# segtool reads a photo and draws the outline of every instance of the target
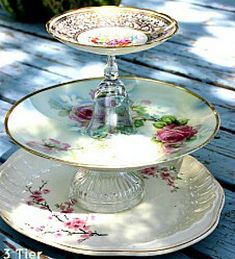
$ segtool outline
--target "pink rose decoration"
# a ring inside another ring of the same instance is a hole
[[[91,120],[93,112],[92,107],[93,106],[82,106],[78,107],[73,107],[73,108],[70,113],[69,116],[69,117],[71,120],[75,120],[75,121],[84,123],[85,122],[89,122]]]
[[[197,132],[197,130],[190,126],[186,125],[177,126],[176,124],[171,124],[169,125],[164,127],[156,132],[156,139],[159,140],[164,143],[171,144],[175,144],[180,143],[194,136]]]

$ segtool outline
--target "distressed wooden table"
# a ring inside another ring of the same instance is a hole
[[[121,56],[118,61],[122,74],[142,76],[179,84],[196,92],[215,105],[221,116],[222,122],[220,132],[209,145],[192,154],[208,168],[225,189],[226,201],[218,227],[211,235],[195,245],[175,253],[157,257],[166,259],[177,258],[235,258],[235,213],[234,209],[235,199],[234,189],[235,179],[235,114],[234,110],[235,98],[235,39],[234,35],[235,25],[235,1],[229,0],[219,0],[215,1],[205,0],[147,0],[143,1],[123,0],[123,4],[153,9],[170,14],[180,23],[180,30],[177,35],[165,43],[153,49],[135,54]],[[0,144],[0,163],[4,163],[7,159],[17,148],[9,139],[4,132],[3,122],[5,113],[16,100],[35,90],[47,87],[51,85],[82,78],[102,76],[104,63],[104,58],[72,49],[52,39],[46,32],[43,24],[30,24],[17,22],[8,16],[4,11],[0,9]],[[19,244],[35,251],[40,251],[53,258],[78,258],[83,257],[55,249],[39,243],[21,235],[14,231],[2,221],[0,221],[0,250],[11,245]]]

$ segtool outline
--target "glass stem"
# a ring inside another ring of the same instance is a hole
[[[114,56],[108,56],[107,61],[107,63],[105,67],[104,72],[105,79],[110,80],[115,80],[117,79],[119,75],[118,66],[116,61],[116,57]]]
[[[119,78],[119,74],[118,67],[115,56],[108,56],[107,61],[104,70],[104,80],[101,81],[96,90],[94,101],[93,111],[93,115],[91,120],[88,126],[87,131],[88,135],[95,138],[103,138],[111,134],[116,134],[120,133],[125,134],[131,134],[135,131],[132,120],[130,110],[130,103],[126,89],[124,84]]]

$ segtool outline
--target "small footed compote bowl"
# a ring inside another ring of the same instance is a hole
[[[127,7],[105,6],[103,7],[97,7],[83,8],[69,12],[53,18],[47,24],[47,30],[52,36],[66,44],[84,51],[102,55],[108,55],[108,60],[104,70],[104,78],[96,88],[94,101],[93,116],[91,121],[87,129],[87,134],[95,138],[103,137],[99,132],[105,132],[105,134],[113,134],[118,133],[131,134],[135,132],[135,128],[130,113],[130,104],[127,92],[123,83],[119,78],[118,66],[117,65],[115,55],[127,54],[140,51],[151,48],[163,42],[175,34],[178,28],[177,22],[167,15],[150,10]]]

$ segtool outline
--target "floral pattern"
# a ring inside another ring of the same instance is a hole
[[[170,187],[170,191],[173,192],[177,191],[179,188],[177,184],[177,180],[181,180],[175,167],[173,166],[168,167],[166,166],[162,167],[160,166],[156,166],[158,167],[154,167],[146,168],[144,169],[140,172],[143,178],[148,179],[152,177],[158,178],[159,176],[161,180],[162,180]]]
[[[178,118],[174,115],[168,114],[162,116],[151,108],[151,101],[145,99],[136,103],[130,101],[131,105],[130,106],[132,118],[136,129],[143,127],[150,124],[152,126],[153,132],[152,140],[157,143],[162,145],[163,149],[166,153],[171,153],[177,151],[180,147],[184,147],[186,142],[194,140],[197,136],[199,126],[195,128],[188,124],[190,119],[184,118]],[[93,111],[92,101],[94,98],[95,90],[91,89],[89,94],[91,99],[82,99],[75,96],[62,96],[58,99],[50,99],[49,103],[52,109],[58,110],[58,116],[66,117],[77,125],[75,127],[78,131],[84,132],[92,117]],[[106,128],[99,128],[99,135],[103,138],[108,136]],[[39,148],[44,149],[50,149],[51,145],[47,146],[45,142],[43,144],[39,144]],[[129,134],[129,130],[122,129],[119,133],[125,134]],[[59,150],[59,147],[54,147],[55,152]]]
[[[137,12],[134,10],[127,8],[122,8],[118,11],[118,15],[99,15],[99,13],[92,10],[85,12],[83,10],[82,15],[79,10],[70,14],[51,21],[49,27],[49,32],[55,37],[59,38],[64,41],[69,41],[75,43],[79,43],[78,35],[79,35],[86,31],[93,30],[94,28],[117,27],[121,27],[128,28],[143,32],[148,35],[147,43],[160,40],[173,35],[176,31],[177,27],[174,21],[167,16],[163,15],[164,14],[159,15],[156,13],[145,12],[142,10]]]
[[[171,124],[166,126],[156,132],[155,136],[156,140],[162,143],[167,153],[173,151],[171,150],[178,147],[182,145],[185,141],[189,140],[193,140],[193,138],[196,134],[197,132],[198,131],[191,126],[185,125],[178,125],[174,123]]]
[[[71,199],[67,201],[61,203],[57,203],[53,206],[57,209],[59,209],[60,213],[54,212],[49,204],[46,200],[46,195],[50,193],[50,189],[44,187],[49,182],[42,180],[41,185],[37,189],[33,189],[32,186],[27,185],[25,190],[30,194],[25,203],[29,206],[35,206],[41,209],[48,211],[50,214],[48,218],[50,220],[55,220],[61,223],[61,227],[55,229],[50,225],[43,225],[39,224],[38,226],[33,226],[27,223],[26,224],[30,229],[43,234],[52,234],[56,238],[64,236],[70,236],[74,235],[78,236],[78,243],[86,240],[93,236],[107,236],[107,234],[101,234],[96,231],[93,231],[91,226],[87,224],[87,218],[75,217],[76,218],[66,216],[74,211],[74,207],[77,203],[76,199]]]
[[[116,39],[111,39],[103,37],[91,37],[90,40],[93,44],[98,45],[110,47],[124,47],[129,45],[133,42],[132,41],[130,38]]]
[[[77,122],[83,127],[89,126],[88,125],[88,124],[92,117],[93,112],[92,107],[93,106],[82,106],[78,107],[73,107],[69,114],[68,118]]]
[[[58,98],[53,98],[49,100],[49,104],[51,108],[57,111],[58,111],[58,116],[68,118],[70,121],[75,123],[77,129],[86,128],[92,116],[93,108],[92,110],[94,96],[96,91],[92,89],[89,94],[90,95],[90,99],[83,99],[78,97],[74,95],[69,96],[65,95],[63,95]]]
[[[71,145],[67,143],[63,143],[55,139],[51,138],[47,139],[44,139],[40,141],[30,141],[26,142],[26,145],[32,148],[35,148],[40,151],[45,153],[50,154],[55,153],[61,151],[68,151],[71,147]]]

